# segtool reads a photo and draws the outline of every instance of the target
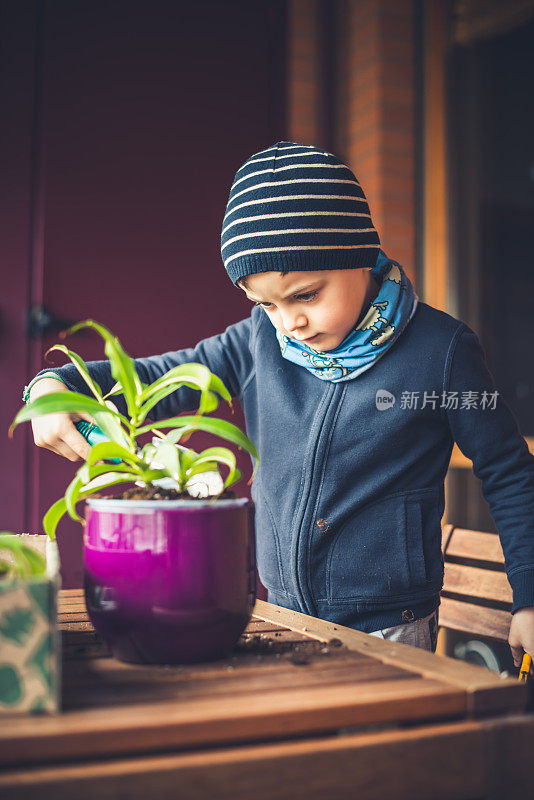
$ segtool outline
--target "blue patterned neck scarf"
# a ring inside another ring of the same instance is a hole
[[[320,379],[335,382],[352,380],[368,369],[387,352],[401,334],[414,314],[419,300],[408,277],[399,263],[390,259],[380,250],[376,266],[370,272],[380,286],[379,291],[362,320],[334,350],[323,352],[315,350],[310,346],[276,332],[283,357],[296,364],[303,366]]]

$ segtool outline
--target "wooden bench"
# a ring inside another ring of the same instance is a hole
[[[504,554],[497,534],[464,529],[448,524],[442,527],[442,551],[444,559],[444,581],[439,612],[439,635],[437,652],[445,654],[447,648],[445,630],[453,630],[506,643],[511,620],[512,591],[507,579],[504,567]]]

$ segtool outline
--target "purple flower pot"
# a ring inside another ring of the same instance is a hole
[[[247,498],[220,500],[146,500],[87,499],[84,536],[85,593],[88,614],[94,627],[119,660],[136,663],[178,664],[223,658],[229,654],[249,621],[256,597],[256,580],[253,518],[254,506]]]

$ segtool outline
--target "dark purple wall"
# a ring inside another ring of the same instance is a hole
[[[75,320],[91,317],[111,327],[133,357],[191,346],[249,314],[250,305],[226,276],[219,250],[221,224],[234,171],[255,151],[285,137],[285,2],[259,2],[76,2],[57,0],[46,3],[4,3],[2,26],[5,38],[2,106],[8,111],[3,127],[7,140],[0,155],[3,175],[8,168],[7,250],[2,272],[9,282],[8,307],[2,308],[1,375],[3,388],[0,411],[4,433],[20,404],[20,391],[25,381],[44,365],[43,352],[58,339],[55,333],[30,342],[25,331],[25,314],[30,303],[43,305],[59,317]],[[26,423],[2,449],[1,528],[39,530],[43,511],[61,494],[78,466],[33,445]],[[71,548],[65,586],[79,582],[81,527],[67,520],[60,538],[65,553]],[[99,338],[87,333],[74,336],[69,344],[87,360],[104,357]],[[239,456],[244,478],[236,491],[249,494],[250,457]],[[214,440],[199,436],[193,446],[204,447]],[[239,408],[232,421],[245,424]]]

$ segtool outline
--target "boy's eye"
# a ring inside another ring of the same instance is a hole
[[[317,296],[318,292],[317,290],[311,292],[305,293],[298,295],[296,295],[294,299],[298,301],[307,302],[311,302]],[[254,301],[254,305],[259,306],[266,308],[271,305],[271,303],[265,302],[258,302]]]

